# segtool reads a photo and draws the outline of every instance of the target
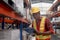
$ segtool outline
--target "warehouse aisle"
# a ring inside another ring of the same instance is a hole
[[[56,35],[52,35],[51,40],[60,40],[60,37],[59,38],[57,34],[59,34],[59,37],[60,35],[60,0],[0,0],[0,40],[36,40],[34,35],[42,35],[49,34],[50,36],[51,33],[54,34],[55,31],[55,34]],[[45,16],[47,20],[48,19],[45,24]],[[41,38],[46,38],[42,36],[39,38],[43,37]],[[37,7],[37,9],[35,8],[33,7]],[[44,18],[41,17],[44,16]],[[49,22],[47,21],[50,20]],[[42,18],[42,22],[41,20]],[[41,32],[43,33],[40,33]]]

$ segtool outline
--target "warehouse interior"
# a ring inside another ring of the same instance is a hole
[[[51,34],[51,40],[60,40],[60,0],[0,0],[0,40],[36,40],[33,32],[35,30],[31,27],[33,26],[29,24],[32,24],[32,22],[34,19],[31,13],[31,8],[34,7],[39,7],[40,11],[40,16],[43,16],[49,19],[52,24],[52,27],[54,31],[54,34]]]

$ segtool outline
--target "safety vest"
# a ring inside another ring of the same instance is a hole
[[[46,17],[42,17],[39,29],[39,32],[44,32],[45,28],[45,21]],[[44,35],[43,37],[43,33],[42,35],[36,35],[35,34],[36,38],[43,40],[48,39],[46,38],[51,38],[51,35]],[[33,23],[33,27],[36,31],[37,30],[36,25],[37,27],[36,22],[36,20],[34,20]]]

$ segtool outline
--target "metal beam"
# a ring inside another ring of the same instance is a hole
[[[46,3],[53,3],[54,0],[31,0],[31,2],[32,4],[37,3],[43,2]]]
[[[20,40],[22,40],[22,33],[23,23],[21,21],[20,26]]]
[[[26,22],[27,24],[27,21],[23,19],[23,18],[18,15],[17,14],[15,11],[6,4],[3,3],[5,2],[0,2],[0,15],[4,15],[5,16],[10,17],[19,21]]]
[[[2,17],[2,28],[4,31],[4,17]]]

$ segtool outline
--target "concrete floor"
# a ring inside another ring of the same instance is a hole
[[[19,33],[20,35],[19,30],[10,30],[8,31],[0,31],[0,40],[19,40],[20,36]],[[51,40],[60,40],[60,37],[59,39],[56,35],[52,35],[52,36]],[[34,40],[33,37],[32,40]]]
[[[57,35],[52,35],[52,36],[51,40],[60,40],[60,38],[57,37]]]
[[[0,40],[19,40],[20,36],[19,34],[20,34],[19,30],[3,30],[5,31],[0,31]]]

